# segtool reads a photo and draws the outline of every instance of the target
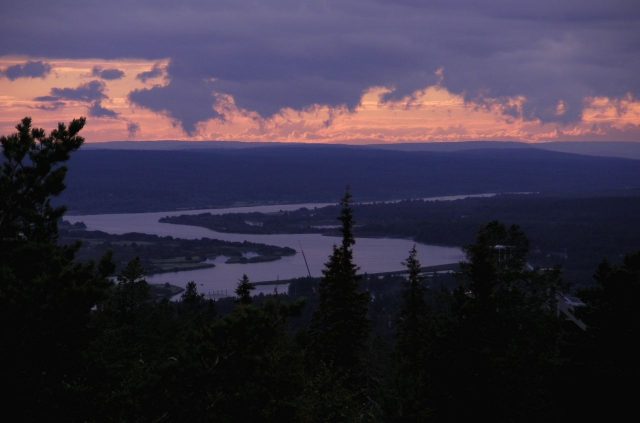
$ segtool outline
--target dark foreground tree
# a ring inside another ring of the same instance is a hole
[[[571,408],[566,411],[566,416],[577,415],[581,417],[620,420],[631,413],[636,413],[636,390],[628,388],[635,385],[640,377],[640,342],[640,308],[637,303],[640,296],[640,251],[626,256],[621,264],[613,265],[606,261],[602,261],[595,274],[596,286],[578,293],[586,305],[576,310],[576,314],[586,325],[586,331],[574,329],[571,343],[567,345],[570,349],[566,353],[567,369],[563,391],[568,393],[567,402]]]
[[[630,369],[640,355],[640,344],[634,341],[640,337],[640,308],[637,303],[640,296],[640,251],[625,257],[621,265],[612,266],[606,261],[601,263],[595,275],[597,285],[593,288],[582,291],[580,295],[587,307],[578,312],[587,326],[587,335],[593,342],[593,353],[601,358],[601,365],[611,369],[616,367],[621,374],[625,372],[625,368]]]
[[[0,203],[2,207],[0,217],[0,238],[3,243],[28,240],[32,242],[40,241],[49,242],[57,237],[57,225],[65,210],[65,207],[55,207],[51,204],[52,198],[60,194],[65,188],[64,181],[68,169],[64,164],[69,158],[71,153],[78,149],[84,141],[78,134],[85,124],[85,118],[74,120],[67,127],[62,123],[48,135],[40,128],[32,128],[30,118],[25,118],[16,127],[17,133],[0,138],[4,157],[0,182]]]
[[[150,301],[150,288],[145,278],[144,270],[140,262],[139,256],[129,262],[117,277],[117,282],[111,291],[109,296],[99,308],[101,318],[108,314],[114,326],[121,325],[130,325],[148,310],[148,305]]]
[[[367,395],[366,358],[370,324],[367,316],[369,300],[369,294],[361,291],[358,284],[357,267],[353,261],[352,247],[355,242],[353,234],[353,216],[351,206],[351,194],[347,191],[341,202],[342,209],[339,219],[342,225],[342,243],[334,247],[320,282],[318,295],[319,305],[313,316],[309,332],[310,342],[307,351],[307,360],[310,373],[303,393],[302,404],[302,421],[316,421],[320,415],[327,421],[348,421],[367,420],[371,409]]]
[[[57,246],[57,224],[66,209],[52,205],[53,198],[62,192],[67,169],[64,164],[84,140],[78,134],[85,124],[84,118],[72,121],[68,127],[62,123],[48,135],[41,129],[31,127],[31,118],[25,118],[17,127],[17,133],[0,138],[4,157],[0,177],[0,323],[0,362],[5,405],[16,408],[19,414],[6,413],[16,416],[21,420],[58,420],[62,416],[69,417],[70,400],[69,388],[79,376],[80,353],[90,338],[88,323],[92,308],[103,299],[109,283],[106,278],[114,269],[107,258],[96,266],[92,264],[80,265],[73,261],[78,246]]]
[[[430,307],[425,299],[426,291],[423,279],[420,274],[421,266],[417,256],[416,246],[414,244],[405,263],[408,273],[407,285],[403,294],[403,302],[397,324],[397,340],[396,349],[398,401],[399,406],[397,412],[403,419],[419,421],[429,416],[428,397],[429,374],[428,370],[433,327],[433,317]]]
[[[204,295],[199,293],[197,289],[197,284],[193,281],[189,281],[186,286],[184,291],[181,296],[181,303],[184,304],[192,305],[196,306],[200,304],[205,301]]]
[[[246,274],[243,274],[243,277],[241,278],[235,291],[237,297],[238,297],[237,301],[241,304],[247,305],[252,303],[251,291],[255,289],[254,285],[250,283],[249,279]]]
[[[356,373],[360,371],[363,362],[369,331],[369,322],[367,317],[369,298],[368,293],[361,291],[358,285],[357,267],[354,263],[352,247],[355,243],[353,232],[354,221],[351,205],[351,195],[347,190],[341,202],[341,214],[339,218],[341,223],[342,241],[340,245],[333,247],[333,252],[325,266],[319,288],[319,306],[313,317],[311,328],[312,350],[315,358],[327,366],[335,368],[345,373]]]
[[[411,364],[417,364],[422,357],[422,352],[420,346],[424,340],[429,314],[428,307],[425,298],[425,289],[421,275],[421,266],[417,256],[417,251],[414,244],[405,263],[408,271],[408,279],[406,288],[404,294],[404,300],[398,321],[397,338],[397,348],[400,355]]]
[[[449,390],[448,418],[462,419],[495,417],[499,420],[520,421],[550,419],[551,385],[559,324],[556,315],[556,295],[561,285],[558,270],[533,270],[527,265],[528,239],[517,226],[507,227],[498,222],[491,222],[479,231],[476,243],[465,248],[467,262],[462,263],[462,284],[455,294],[455,304],[451,359],[451,385],[446,387],[447,380],[440,379],[441,388]]]

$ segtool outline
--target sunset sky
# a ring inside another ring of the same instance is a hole
[[[640,2],[636,0],[540,0],[532,2],[501,0],[340,0],[104,1],[13,0],[0,2],[0,134],[8,134],[23,116],[32,116],[37,127],[51,128],[58,122],[86,115],[89,121],[83,133],[88,142],[115,140],[216,140],[360,143],[481,140],[554,141],[573,140],[640,141]]]

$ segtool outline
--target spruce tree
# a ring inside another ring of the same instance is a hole
[[[425,299],[426,290],[421,275],[420,277],[421,268],[415,244],[410,251],[409,256],[404,263],[408,271],[408,279],[403,302],[398,321],[396,354],[397,364],[397,380],[398,392],[401,406],[399,412],[403,418],[419,420],[424,418],[430,413],[426,406],[428,370],[430,333],[432,313]]]
[[[139,257],[135,257],[125,267],[117,277],[117,283],[112,292],[110,297],[101,310],[105,314],[111,314],[115,320],[121,324],[132,324],[142,314],[146,311],[146,307],[151,300],[150,293],[150,288],[145,278],[144,269],[141,264]]]
[[[425,289],[422,278],[420,275],[421,266],[417,256],[417,251],[414,245],[405,264],[409,273],[407,287],[404,293],[404,300],[399,319],[397,335],[398,340],[397,348],[401,361],[409,367],[413,368],[419,364],[421,360],[423,351],[421,347],[424,341],[428,322],[428,306],[425,300]]]
[[[255,289],[254,285],[250,283],[249,279],[245,273],[239,281],[238,285],[235,291],[236,295],[238,296],[238,300],[237,300],[240,304],[247,305],[252,303],[251,291]]]
[[[206,301],[203,294],[199,293],[195,281],[189,281],[186,286],[184,291],[181,296],[181,303],[184,305],[189,307],[196,306]]]
[[[341,202],[341,213],[339,219],[341,223],[342,240],[340,246],[335,246],[323,272],[323,276],[319,286],[319,306],[313,317],[311,328],[311,348],[314,359],[337,371],[355,375],[361,371],[369,333],[368,307],[369,295],[359,289],[357,272],[358,268],[354,263],[352,247],[355,243],[353,232],[354,223],[351,202],[352,197],[348,189]]]
[[[408,271],[408,280],[407,287],[404,294],[404,301],[400,316],[398,323],[398,344],[399,348],[409,353],[414,350],[413,346],[420,340],[427,309],[427,305],[425,299],[425,289],[421,275],[421,266],[417,256],[416,246],[414,245],[410,251],[409,256],[404,263]]]

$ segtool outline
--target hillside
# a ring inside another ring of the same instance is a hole
[[[216,149],[192,151],[85,150],[75,155],[69,170],[67,189],[60,201],[78,213],[125,212],[169,210],[232,205],[250,200],[255,203],[273,203],[319,201],[335,201],[346,185],[350,185],[357,201],[398,199],[432,196],[494,192],[538,192],[564,195],[612,191],[627,192],[640,188],[640,162],[633,160],[584,156],[526,148],[490,148],[449,152],[404,152],[361,147],[298,145],[239,149]]]

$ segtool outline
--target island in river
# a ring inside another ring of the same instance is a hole
[[[88,231],[84,224],[63,222],[60,226],[60,242],[64,244],[81,243],[76,257],[81,261],[98,260],[110,250],[113,254],[113,258],[117,271],[121,270],[132,258],[139,257],[147,274],[153,274],[215,267],[214,260],[221,256],[226,258],[225,263],[255,263],[279,260],[283,257],[296,255],[296,251],[292,248],[248,242],[234,242],[208,238],[194,239],[184,239],[140,233],[110,234],[100,231]]]
[[[562,196],[543,194],[502,194],[489,197],[479,196],[439,201],[434,199],[362,204],[354,204],[355,225],[354,232],[360,237],[385,237],[411,239],[420,243],[436,245],[467,245],[472,243],[476,231],[492,219],[521,226],[531,242],[530,263],[538,267],[562,266],[565,279],[574,286],[587,286],[591,283],[593,270],[603,258],[616,262],[622,259],[625,253],[640,248],[640,198],[635,190],[618,192],[586,195]],[[166,223],[196,226],[223,233],[259,234],[320,234],[328,236],[339,236],[337,216],[340,207],[332,205],[323,207],[275,211],[267,213],[203,213],[166,216],[159,221]]]

